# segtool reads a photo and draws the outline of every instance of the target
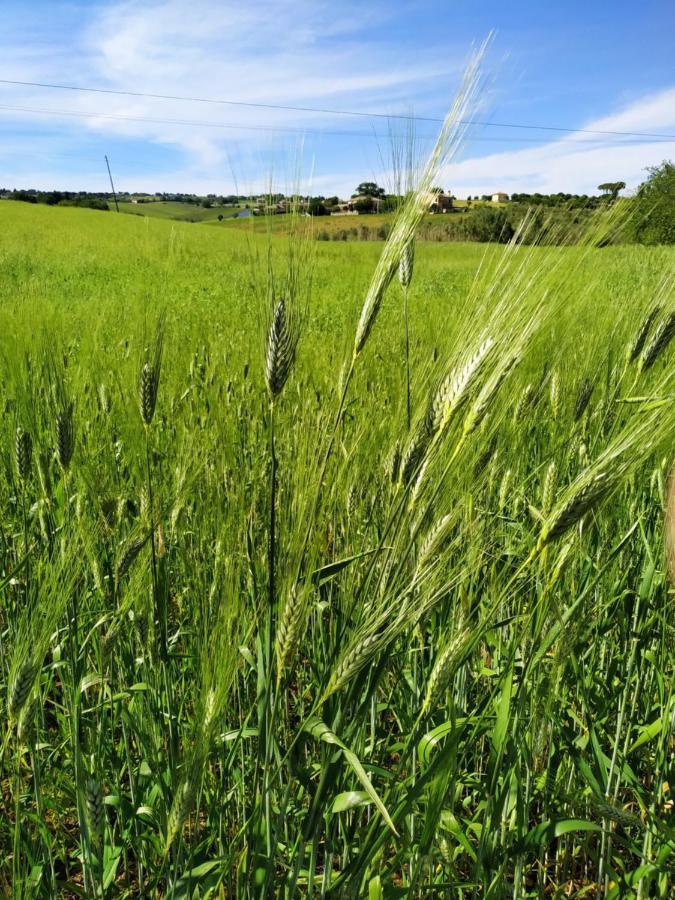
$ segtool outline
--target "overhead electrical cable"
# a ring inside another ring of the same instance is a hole
[[[27,106],[17,106],[0,104],[0,110],[4,111],[87,119],[119,121],[193,127],[204,127],[231,130],[246,130],[298,134],[312,134],[322,136],[361,137],[387,140],[389,136],[371,131],[320,129],[296,126],[270,125],[261,125],[228,122],[165,118],[96,112],[88,112]],[[474,137],[468,136],[466,142],[525,143],[541,143],[539,139]],[[581,139],[569,142],[580,146],[599,144],[604,146],[644,143],[644,140],[627,140],[617,141]],[[654,143],[673,143],[675,136],[671,139],[666,136],[660,136],[650,141]],[[420,135],[416,139],[434,141],[436,137]]]
[[[5,79],[0,78],[0,84],[76,92],[101,94],[173,101],[223,105],[275,110],[279,110],[341,116],[393,119],[412,121],[442,123],[444,118],[397,113],[387,113],[379,111],[361,111],[260,102],[231,99],[174,95],[107,88]],[[640,132],[598,129],[574,128],[552,125],[540,125],[524,123],[481,121],[472,121],[460,123],[485,127],[534,130],[567,133],[576,133],[626,137],[675,139],[675,135],[650,132]]]

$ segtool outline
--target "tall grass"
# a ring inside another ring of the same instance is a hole
[[[7,710],[1,747],[0,888],[17,896],[449,896],[669,896],[672,891],[673,631],[662,524],[675,430],[672,378],[673,258],[668,251],[599,247],[612,221],[599,221],[583,246],[529,246],[521,231],[507,248],[416,247],[414,278],[401,278],[414,312],[414,340],[407,343],[395,275],[404,267],[436,173],[462,133],[450,119],[377,261],[371,246],[315,249],[297,228],[290,242],[151,225],[81,211],[0,207],[12,228],[3,231],[0,317],[7,339],[0,362],[3,397],[0,556],[0,682]],[[478,77],[473,69],[452,116],[467,120]],[[42,235],[29,256],[27,235]]]

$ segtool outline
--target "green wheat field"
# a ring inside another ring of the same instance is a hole
[[[0,757],[0,893],[24,897],[671,897],[675,851],[673,760],[675,732],[673,601],[668,572],[668,487],[675,440],[673,249],[609,245],[594,233],[576,246],[532,246],[521,231],[509,246],[412,243],[423,210],[413,195],[386,244],[316,242],[303,218],[286,235],[268,236],[262,224],[226,229],[83,210],[0,203],[0,390],[0,689],[3,705]]]

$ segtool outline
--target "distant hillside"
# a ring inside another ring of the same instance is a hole
[[[475,206],[459,208],[450,213],[426,214],[418,230],[418,240],[440,242],[505,243],[509,241],[525,217],[532,214],[531,207],[524,203],[494,204],[479,201]],[[373,213],[365,215],[315,217],[312,221],[312,233],[318,241],[384,241],[388,237],[396,213]],[[551,209],[537,209],[534,214],[530,239],[536,239],[545,233],[547,242],[555,240],[572,244],[583,232],[594,213],[593,209],[573,209],[558,207]],[[236,230],[250,228],[262,232],[269,230],[274,234],[288,234],[293,220],[287,214],[278,214],[269,217],[261,216],[244,219],[231,218],[222,222],[210,220],[204,224]]]
[[[124,201],[119,203],[120,212],[141,216],[145,216],[189,222],[206,222],[213,221],[217,223],[220,216],[224,219],[235,217],[242,207],[221,206],[204,207],[198,204],[176,201],[158,201],[138,203]]]

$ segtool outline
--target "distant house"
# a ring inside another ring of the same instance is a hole
[[[434,192],[429,208],[429,211],[433,213],[445,213],[453,210],[453,196],[449,193],[444,191]]]
[[[495,203],[501,203],[509,201],[509,195],[503,192],[497,192],[492,194],[491,201]]]
[[[348,200],[340,200],[338,204],[331,209],[331,215],[336,216],[354,216],[359,214],[357,206],[358,201],[367,198],[355,196]],[[373,205],[373,212],[379,211],[381,199],[370,197]]]
[[[351,201],[340,201],[337,205],[331,208],[331,216],[339,216],[356,215],[358,214]]]
[[[296,203],[290,198],[284,198],[278,199],[268,195],[253,196],[251,205],[252,214],[256,216],[266,215],[268,216],[288,213],[292,211],[304,207],[302,202]]]

